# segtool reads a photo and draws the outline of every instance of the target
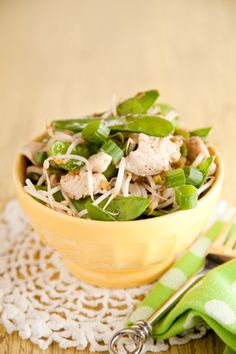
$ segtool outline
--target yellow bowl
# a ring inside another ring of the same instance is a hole
[[[164,216],[141,220],[121,222],[107,222],[82,219],[62,214],[43,205],[26,193],[23,188],[26,162],[23,156],[19,155],[14,166],[14,178],[18,199],[29,218],[35,231],[39,234],[43,242],[50,245],[60,252],[67,268],[78,278],[94,285],[113,288],[137,286],[155,280],[174,260],[177,253],[187,248],[195,239],[214,210],[220,194],[223,178],[223,166],[219,155],[216,159],[217,168],[216,179],[212,187],[200,200],[196,208],[191,210],[175,212]]]

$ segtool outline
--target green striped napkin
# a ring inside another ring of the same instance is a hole
[[[204,322],[215,331],[227,346],[227,353],[233,353],[236,349],[236,259],[213,270],[202,280],[190,289],[173,309],[153,327],[153,337],[160,339],[166,339],[180,334]],[[154,286],[152,290],[131,315],[128,321],[128,325],[131,325],[138,320],[145,320],[171,296],[189,278],[201,268],[208,250],[221,231],[224,225],[224,221],[217,221],[202,237],[198,239],[182,257],[176,261],[173,267],[164,274]],[[229,238],[236,229],[236,224],[230,229]]]

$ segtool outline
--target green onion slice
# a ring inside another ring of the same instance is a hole
[[[195,187],[200,187],[202,183],[203,179],[203,174],[199,169],[188,166],[186,166],[185,168],[184,166],[184,171],[186,178],[186,183],[192,185],[197,186]]]
[[[105,142],[109,136],[110,132],[110,129],[103,123],[98,121],[94,121],[89,123],[88,123],[82,131],[82,136],[89,141],[96,144],[101,144]]]
[[[102,145],[101,150],[102,151],[105,153],[106,153],[112,157],[112,161],[114,165],[115,164],[119,161],[120,161],[124,154],[122,149],[114,142],[112,140],[108,140]]]
[[[182,168],[178,168],[176,169],[167,171],[166,174],[166,183],[168,188],[180,186],[185,184],[186,183],[186,179],[184,171]]]
[[[43,164],[43,163],[48,156],[47,157],[47,152],[45,151],[39,151],[34,155],[34,159],[36,163],[37,164],[42,166]]]
[[[200,163],[197,167],[202,173],[203,174],[203,178],[202,182],[200,186],[204,184],[209,174],[211,168],[214,162],[214,157],[212,156],[210,156]]]
[[[195,208],[197,206],[198,198],[197,188],[192,185],[184,185],[177,187],[175,191],[176,201],[180,209],[184,210],[191,209]]]
[[[188,149],[186,145],[182,145],[180,148],[181,156],[183,157],[187,157],[188,155]]]
[[[72,151],[71,154],[83,156],[83,157],[87,158],[92,155],[96,153],[97,153],[98,149],[97,145],[93,144],[89,143],[91,144],[76,145]],[[66,153],[67,150],[70,145],[70,143],[61,141],[55,141],[51,146],[49,151],[49,155],[51,156],[55,156],[55,157],[60,154],[62,155]],[[79,169],[84,165],[84,163],[80,161],[73,159],[71,159],[66,162],[61,163],[57,163],[57,161],[55,158],[54,162],[61,168],[68,171]]]
[[[50,156],[55,156],[59,154],[65,154],[70,144],[70,143],[57,140],[57,141],[54,142],[50,147],[50,148],[49,152]]]
[[[108,181],[113,177],[117,175],[117,173],[118,169],[112,164],[114,163],[110,163],[110,164],[107,169],[103,172],[103,174],[106,178]]]
[[[36,183],[37,183],[41,175],[35,172],[29,172],[28,174],[27,172],[26,178],[31,180],[31,182]]]

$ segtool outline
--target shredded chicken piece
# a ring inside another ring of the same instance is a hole
[[[111,104],[111,110],[114,116],[117,116],[117,98],[114,94],[112,97]]]
[[[161,172],[170,169],[170,164],[178,161],[181,156],[180,151],[181,141],[174,142],[173,143],[169,137],[161,138],[148,136],[141,133],[139,136],[139,141],[138,148],[130,153],[126,158],[126,170],[139,176],[147,176],[159,174]]]
[[[41,142],[35,141],[33,141],[28,144],[24,146],[23,147],[21,151],[22,154],[26,157],[34,164],[36,164],[35,160],[34,159],[35,154],[40,151],[45,147],[45,144]]]
[[[171,137],[170,138],[170,139],[172,142],[179,143],[181,147],[183,144],[183,137],[180,135],[176,135]]]
[[[43,174],[43,168],[41,166],[29,165],[31,166],[27,166],[26,170],[26,174],[33,173],[35,173],[41,175]]]
[[[153,212],[153,210],[157,208],[159,203],[159,200],[156,194],[152,194],[150,198],[150,203],[148,208],[149,212]]]
[[[133,151],[135,147],[138,142],[136,141],[134,141],[136,140],[132,138],[128,138],[126,145],[125,151],[127,155],[132,151]]]
[[[72,130],[67,129],[63,131],[63,133],[69,135],[73,135],[74,134]],[[80,134],[80,133],[79,132],[79,134]]]
[[[213,163],[210,169],[209,174],[211,176],[215,174],[217,166],[216,167],[216,163],[213,162]]]
[[[194,136],[187,139],[186,142],[188,150],[188,159],[192,162],[196,159],[199,154],[201,154],[203,158],[204,159],[210,156],[207,146],[204,143],[201,138],[197,136]]]
[[[92,155],[88,160],[91,165],[92,171],[92,172],[96,173],[100,173],[105,172],[112,160],[112,157],[109,155],[103,152],[99,152],[99,153]]]
[[[131,183],[129,186],[129,190],[131,195],[134,196],[138,196],[138,197],[142,196],[142,192],[138,183]]]
[[[121,189],[122,189],[122,192],[124,196],[129,196],[129,187],[132,176],[131,174],[128,174],[127,177],[124,177]]]
[[[49,178],[50,180],[51,186],[54,187],[59,185],[60,183],[58,179],[57,175],[53,174],[52,175],[51,174]]]
[[[178,168],[182,168],[185,167],[187,160],[187,158],[183,156],[176,162],[175,166]]]
[[[71,199],[79,200],[81,198],[85,197],[89,195],[88,180],[87,172],[86,169],[80,169],[82,170],[78,173],[74,173],[70,172],[64,176],[62,176],[60,181],[62,188]],[[99,173],[95,173],[91,176],[93,176],[93,194],[103,193],[104,191],[108,190],[109,186],[109,183],[103,174]]]

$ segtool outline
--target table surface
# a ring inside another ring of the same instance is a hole
[[[1,173],[0,194],[1,208],[14,194],[14,187],[11,178],[12,163],[17,152],[22,145],[44,129],[46,122],[56,117],[73,117],[79,114],[102,110],[109,105],[111,96],[126,97],[141,89],[158,88],[161,92],[163,101],[168,101],[181,112],[186,123],[190,127],[214,126],[214,131],[211,138],[219,147],[225,163],[225,180],[222,197],[234,205],[236,201],[235,185],[236,173],[235,155],[236,105],[235,93],[236,89],[236,23],[235,18],[236,4],[234,0],[195,1],[127,0],[112,1],[108,0],[93,1],[67,0],[69,1],[51,0],[44,2],[2,0],[0,4],[0,98],[0,146],[1,156],[0,169]],[[168,353],[207,353],[212,354],[222,353],[223,344],[212,333],[204,338],[180,347],[172,347]],[[40,353],[39,349],[28,341],[21,340],[16,334],[8,335],[1,327],[0,338],[0,353]],[[64,353],[56,345],[52,345],[45,353],[49,354]],[[76,352],[72,349],[66,352],[71,354]]]

